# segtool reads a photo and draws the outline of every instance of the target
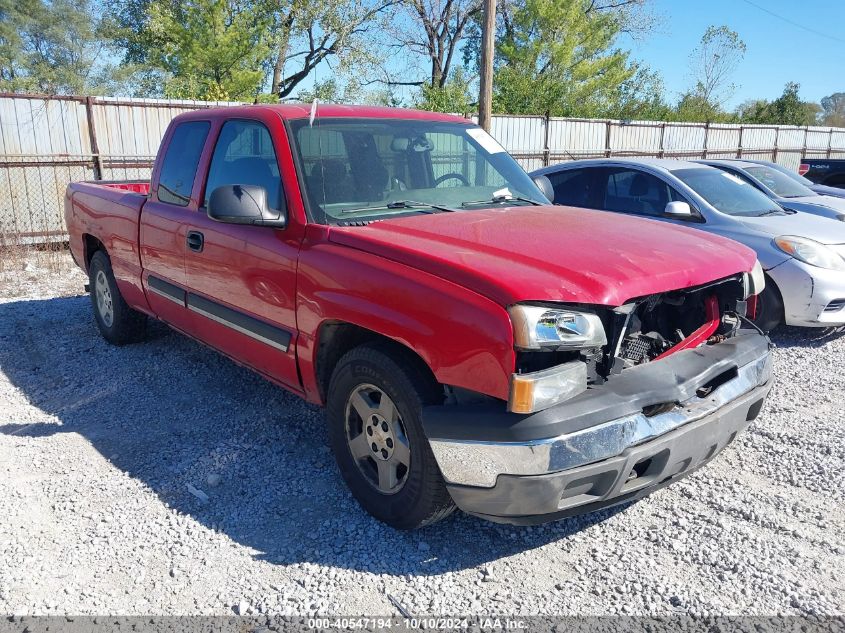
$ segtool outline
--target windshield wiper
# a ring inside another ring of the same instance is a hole
[[[772,210],[765,211],[757,215],[756,217],[760,217],[783,214],[787,215],[786,211],[782,209],[770,209]]]
[[[343,209],[340,213],[351,213],[370,210],[385,209],[410,209],[419,210],[425,213],[432,213],[436,211],[445,212],[456,212],[460,210],[453,208],[440,205],[410,200],[397,200],[383,204],[353,208],[349,209]]]
[[[544,203],[528,198],[519,196],[514,196],[507,194],[503,194],[501,195],[495,195],[490,199],[485,200],[467,201],[460,203],[462,207],[479,204],[495,203],[493,204],[515,201],[524,202],[536,206],[543,206]]]

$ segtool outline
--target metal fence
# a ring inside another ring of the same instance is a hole
[[[7,244],[61,241],[67,238],[63,218],[63,195],[68,183],[81,180],[143,179],[150,177],[151,167],[161,139],[171,119],[181,113],[196,109],[233,104],[229,102],[169,101],[138,99],[0,94],[0,246]]]
[[[60,241],[66,238],[63,216],[63,194],[68,183],[76,180],[148,179],[159,143],[170,120],[179,113],[200,108],[239,105],[231,102],[168,101],[164,100],[0,94],[0,244]],[[574,119],[536,116],[497,116],[493,116],[491,133],[528,170],[558,162],[589,157],[644,156],[684,158],[750,157],[773,160],[796,170],[801,157],[845,158],[845,129],[837,128]]]

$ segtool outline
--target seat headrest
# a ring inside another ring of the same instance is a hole
[[[643,174],[638,173],[633,179],[630,187],[629,194],[632,196],[643,196],[647,194],[650,187],[650,183],[648,177]]]

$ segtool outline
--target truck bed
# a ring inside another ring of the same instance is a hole
[[[145,196],[149,195],[150,182],[142,180],[114,180],[110,181],[82,181],[71,184],[81,184],[109,189],[131,192],[141,194]]]
[[[70,183],[65,194],[65,218],[72,253],[83,268],[87,271],[87,259],[90,236],[95,236],[102,243],[109,255],[117,283],[124,298],[143,308],[146,302],[141,284],[141,270],[139,246],[139,226],[141,210],[146,201],[150,186],[149,181],[88,181]]]

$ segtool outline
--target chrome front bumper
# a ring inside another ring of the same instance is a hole
[[[766,352],[763,356],[737,369],[736,376],[717,387],[712,393],[703,398],[695,396],[678,403],[673,410],[648,417],[641,412],[616,419],[574,432],[544,439],[524,442],[494,442],[463,440],[431,440],[431,447],[446,483],[482,487],[493,487],[502,474],[524,476],[539,475],[571,469],[620,455],[627,449],[670,432],[682,426],[709,416],[741,396],[770,381],[772,373],[770,353]]]

